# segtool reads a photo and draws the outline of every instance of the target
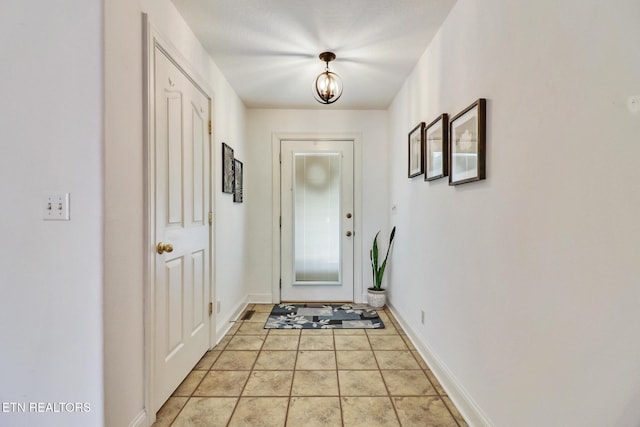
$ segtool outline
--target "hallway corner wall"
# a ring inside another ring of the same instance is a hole
[[[640,3],[630,0],[615,1],[615,6],[594,0],[507,2],[499,0],[459,0],[390,107],[390,206],[396,206],[390,224],[398,226],[390,267],[390,301],[421,342],[441,363],[487,421],[494,426],[633,426],[640,420],[640,341],[632,338],[640,334],[637,303],[640,299],[638,280],[640,225],[638,142],[640,116],[629,109],[630,96],[640,94],[640,57],[638,53]],[[444,179],[427,182],[422,177],[407,179],[407,134],[420,120],[428,123],[444,112],[454,116],[480,97],[487,99],[487,180],[453,187]]]
[[[363,238],[362,259],[362,275],[365,285],[369,282],[371,273],[368,255],[370,241],[377,230],[386,228],[389,216],[387,206],[388,183],[387,134],[387,112],[383,110],[296,110],[274,109],[248,109],[247,120],[247,141],[248,153],[246,173],[248,219],[247,223],[248,231],[251,240],[248,246],[249,256],[248,273],[249,293],[260,300],[256,302],[271,302],[272,290],[271,284],[272,270],[272,216],[273,192],[279,190],[272,188],[272,138],[272,134],[311,133],[356,133],[362,135],[362,182],[363,186],[362,203],[363,218],[355,220],[362,221]],[[358,294],[355,299],[362,298]]]

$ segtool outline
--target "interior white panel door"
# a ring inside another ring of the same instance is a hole
[[[156,251],[154,318],[155,333],[154,364],[154,408],[159,408],[192,369],[209,347],[209,329],[208,312],[210,272],[209,267],[210,236],[207,212],[210,206],[209,183],[210,158],[208,136],[209,100],[189,78],[157,46],[154,51],[155,107],[155,225],[156,241],[159,246]]]
[[[281,301],[354,301],[354,222],[353,209],[354,205],[353,184],[353,140],[324,140],[320,141],[281,141],[281,277]]]

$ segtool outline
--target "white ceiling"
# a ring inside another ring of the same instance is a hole
[[[274,108],[305,108],[382,109],[387,108],[446,17],[456,0],[172,0],[177,8],[247,107]],[[342,97],[334,104],[328,106],[319,104],[312,96],[312,82],[326,65],[317,58],[325,50],[336,52],[337,59],[330,63],[330,69],[342,77],[344,88]]]

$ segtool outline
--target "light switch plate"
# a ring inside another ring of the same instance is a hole
[[[70,193],[61,193],[59,194],[49,194],[44,196],[43,201],[43,219],[46,220],[70,221]]]

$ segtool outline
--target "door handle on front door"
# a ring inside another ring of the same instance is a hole
[[[171,253],[173,250],[173,246],[170,244],[163,244],[161,241],[157,246],[157,253],[159,254],[163,254],[164,252]]]
[[[351,237],[353,233],[351,231],[347,231],[346,234],[347,237]]]

